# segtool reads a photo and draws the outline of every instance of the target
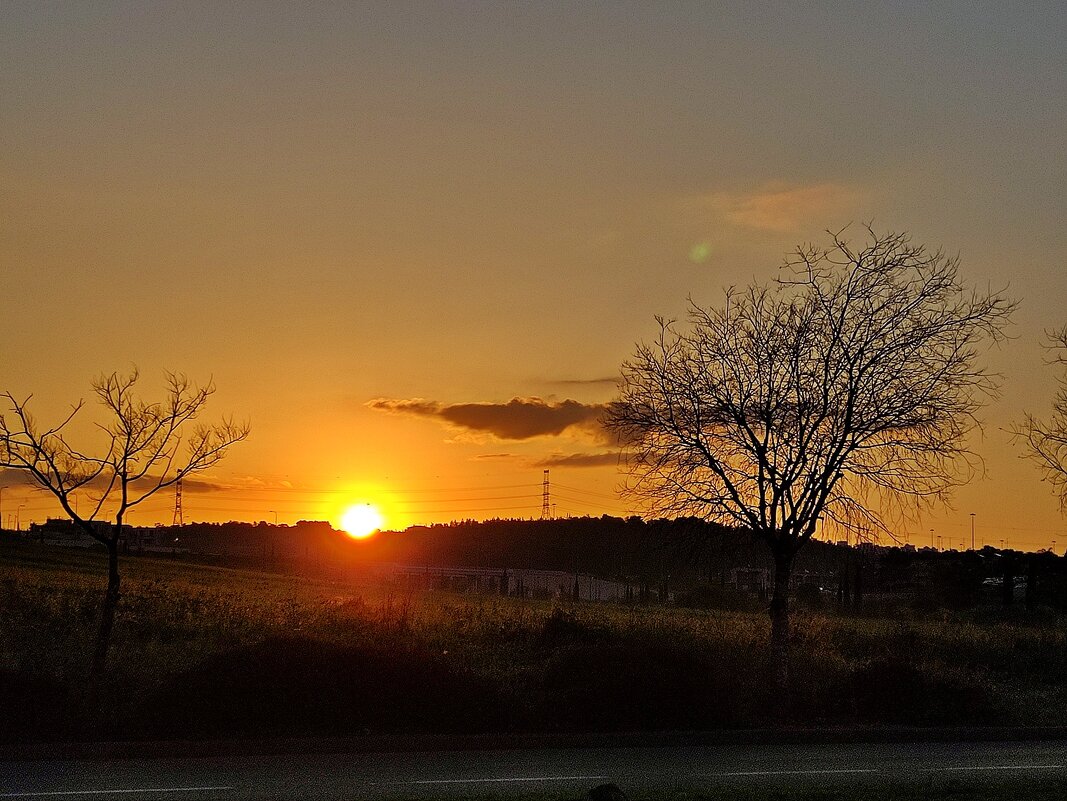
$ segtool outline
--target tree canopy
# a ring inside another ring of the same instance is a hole
[[[801,245],[786,262],[778,282],[727,289],[720,305],[706,308],[691,302],[688,326],[660,319],[661,331],[656,342],[637,345],[635,356],[623,364],[620,395],[607,412],[606,423],[625,445],[631,474],[626,488],[650,513],[670,517],[693,516],[749,529],[769,544],[775,559],[775,588],[771,604],[772,636],[779,686],[786,686],[790,570],[798,549],[814,535],[821,518],[857,531],[876,529],[891,534],[888,511],[944,499],[953,487],[969,478],[976,466],[967,440],[983,398],[996,392],[996,381],[978,362],[983,347],[999,339],[1015,305],[1001,293],[967,288],[959,276],[959,259],[913,243],[907,234],[878,234],[868,228],[869,239],[858,247],[834,233],[829,246]]]
[[[1062,510],[1067,510],[1067,325],[1058,330],[1046,332],[1049,339],[1048,347],[1052,355],[1052,363],[1061,367],[1061,372],[1058,378],[1058,389],[1053,399],[1051,416],[1043,419],[1027,412],[1021,425],[1016,427],[1015,434],[1024,441],[1028,456],[1038,464],[1060,500]]]

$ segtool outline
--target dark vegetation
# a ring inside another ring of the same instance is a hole
[[[365,732],[448,732],[685,729],[767,725],[781,722],[770,674],[765,603],[739,596],[723,605],[721,594],[704,597],[706,609],[650,604],[597,604],[397,590],[305,576],[273,574],[193,564],[174,559],[124,558],[127,580],[116,623],[110,670],[93,695],[85,694],[84,666],[91,657],[101,563],[106,556],[7,539],[0,539],[0,739],[22,741],[80,738],[195,738],[219,736],[356,735]],[[996,595],[970,608],[956,601],[969,594],[951,592],[892,602],[867,595],[859,608],[815,595],[809,608],[800,607],[793,633],[792,669],[807,678],[794,691],[785,722],[798,724],[1060,724],[1067,699],[1062,677],[1067,666],[1067,637],[1060,612],[1046,604],[1004,606]]]
[[[177,553],[161,548],[154,553],[167,559],[344,581],[365,578],[368,568],[381,563],[420,565],[577,571],[632,584],[647,600],[667,597],[680,606],[754,611],[767,608],[767,592],[739,590],[737,568],[771,572],[774,564],[764,545],[749,532],[691,518],[669,521],[604,516],[547,520],[464,521],[383,533],[357,542],[323,522],[302,522],[293,526],[258,523],[202,523],[131,530],[134,538],[146,534],[163,543],[178,543]],[[1067,611],[1067,560],[1049,552],[1027,553],[981,545],[974,551],[833,543],[814,539],[796,556],[793,592],[800,607],[808,610],[846,608],[892,613],[896,608],[927,613],[941,609],[962,610],[1021,605],[1037,615],[1048,609]]]

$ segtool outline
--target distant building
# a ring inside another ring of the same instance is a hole
[[[632,601],[637,593],[637,585],[598,578],[589,574],[547,570],[430,566],[393,564],[378,564],[369,568],[379,574],[407,587],[465,592],[477,592],[543,599],[558,598],[597,601]]]
[[[773,583],[773,578],[770,570],[766,568],[744,567],[738,567],[731,570],[727,584],[737,591],[750,593],[765,594],[769,592]],[[832,586],[836,586],[837,576],[832,573],[822,573],[805,570],[794,570],[790,576],[790,587],[794,590],[800,586],[811,585],[817,587],[822,590]]]
[[[66,547],[88,548],[101,544],[80,526],[68,519],[47,519],[45,523],[31,523],[29,528],[28,537],[41,543]],[[90,526],[100,534],[105,535],[110,529],[110,523],[102,521],[90,521]]]
[[[770,579],[769,571],[765,568],[738,567],[731,570],[728,584],[738,591],[753,593],[765,593],[769,587]]]
[[[26,536],[42,544],[78,548],[90,548],[101,544],[71,519],[49,519],[43,523],[31,523]],[[167,538],[171,530],[164,527],[132,527],[124,526],[120,540],[121,547],[127,551],[140,552],[173,553],[189,553],[188,548],[181,546],[176,538]],[[103,537],[109,534],[112,524],[106,521],[88,521],[90,526]]]

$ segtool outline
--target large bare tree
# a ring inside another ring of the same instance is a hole
[[[1060,366],[1063,370],[1058,378],[1059,386],[1053,401],[1051,416],[1047,419],[1040,419],[1029,413],[1025,415],[1023,422],[1014,429],[1016,437],[1023,440],[1028,456],[1038,463],[1060,500],[1062,509],[1067,510],[1067,324],[1061,329],[1047,332],[1049,349],[1052,355],[1052,363]]]
[[[167,392],[162,402],[146,402],[134,392],[140,376],[135,368],[130,374],[105,374],[92,383],[93,392],[105,411],[102,421],[94,425],[97,436],[91,451],[72,446],[66,433],[86,404],[80,400],[58,424],[48,427],[39,425],[27,407],[31,397],[20,400],[9,391],[2,394],[10,409],[0,416],[0,465],[24,471],[30,481],[52,494],[68,517],[83,531],[106,548],[109,577],[102,603],[92,671],[98,677],[105,667],[120,592],[119,549],[128,513],[153,495],[189,475],[209,469],[221,459],[229,447],[247,437],[249,426],[228,420],[208,425],[196,421],[215,389],[212,383],[198,387],[182,374],[166,373]],[[88,502],[78,505],[78,497]]]
[[[784,690],[788,682],[789,586],[795,554],[814,534],[820,518],[854,530],[889,531],[907,509],[940,500],[977,469],[966,443],[982,396],[996,392],[995,379],[977,363],[983,345],[999,339],[1014,305],[1000,293],[970,290],[961,283],[958,258],[914,244],[906,234],[880,235],[867,228],[868,240],[856,247],[835,233],[827,247],[801,246],[786,262],[778,282],[727,290],[720,306],[708,309],[691,303],[689,325],[660,320],[661,332],[655,343],[638,345],[635,355],[623,365],[620,396],[607,413],[607,423],[628,447],[630,475],[626,488],[652,515],[695,516],[749,529],[769,545],[775,565],[770,609],[772,661],[777,685]]]

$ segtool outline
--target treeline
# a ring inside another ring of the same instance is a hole
[[[317,572],[372,563],[554,570],[585,573],[656,588],[659,598],[671,593],[680,602],[701,607],[761,602],[771,568],[765,547],[750,532],[693,519],[645,521],[637,517],[623,518],[604,516],[542,520],[464,521],[383,532],[364,540],[354,540],[323,522],[303,521],[293,526],[248,523],[202,524],[146,529],[158,542],[171,543],[177,551],[258,568]],[[990,548],[969,552],[862,545],[857,547],[814,540],[798,556],[794,575],[799,604],[856,608],[902,599],[921,607],[967,609],[983,603],[1067,609],[1067,561],[1050,553],[1026,553]]]
[[[198,556],[209,555],[256,565],[296,561],[314,561],[340,565],[379,562],[422,565],[575,571],[610,578],[659,582],[668,577],[681,587],[713,578],[725,581],[732,566],[769,567],[763,548],[748,532],[694,519],[645,521],[638,517],[622,518],[606,516],[536,520],[503,519],[417,526],[401,531],[385,531],[363,540],[355,540],[324,522],[302,521],[293,526],[262,523],[201,523],[133,530],[130,543],[143,542]],[[818,563],[821,553],[816,546],[804,564]]]

